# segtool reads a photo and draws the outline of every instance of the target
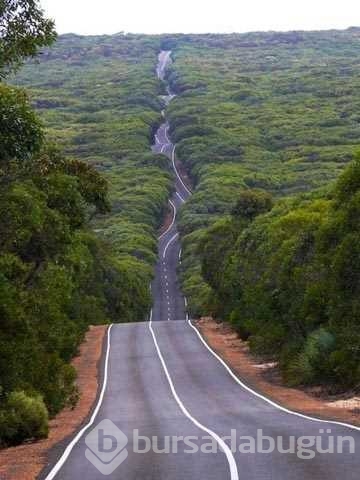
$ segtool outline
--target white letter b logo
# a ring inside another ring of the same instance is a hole
[[[104,475],[109,475],[127,458],[128,453],[125,447],[128,443],[128,439],[124,433],[110,420],[103,420],[86,436],[85,441],[88,448],[86,449],[85,454],[86,458]]]

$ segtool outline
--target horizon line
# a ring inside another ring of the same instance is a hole
[[[319,28],[318,29],[312,28],[293,29],[285,30],[280,29],[258,30],[234,31],[215,31],[193,32],[152,32],[141,32],[121,30],[113,33],[77,33],[73,31],[65,32],[58,32],[58,36],[74,35],[75,36],[95,36],[136,35],[153,36],[176,35],[238,35],[257,34],[261,33],[265,34],[270,33],[308,33],[315,32],[313,33],[322,32],[345,32],[351,30],[360,30],[360,25],[358,26],[354,25],[342,28],[337,27]]]

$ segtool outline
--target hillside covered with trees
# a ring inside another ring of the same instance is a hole
[[[47,435],[48,420],[65,406],[76,402],[75,371],[70,364],[89,325],[144,320],[152,303],[148,286],[152,276],[152,266],[156,258],[156,232],[166,206],[170,187],[170,176],[165,158],[149,153],[153,132],[160,119],[161,104],[156,97],[161,88],[154,75],[159,43],[150,39],[118,36],[108,47],[108,39],[102,37],[87,39],[71,36],[64,37],[53,44],[56,37],[53,22],[45,18],[36,1],[18,0],[1,4],[0,83],[0,351],[0,447]],[[44,46],[41,56],[28,61],[22,71],[18,70],[23,61],[38,54]]]
[[[131,321],[142,320],[148,315],[151,299],[148,286],[152,277],[157,249],[156,232],[162,220],[171,186],[171,177],[167,160],[162,156],[152,154],[150,147],[157,127],[161,121],[161,111],[164,106],[159,99],[163,87],[157,79],[155,73],[160,40],[152,37],[119,34],[114,36],[83,37],[75,35],[62,35],[52,48],[43,51],[39,61],[30,62],[14,77],[13,82],[27,89],[32,102],[45,126],[48,138],[60,144],[66,154],[77,158],[96,168],[108,182],[111,211],[106,217],[94,219],[93,226],[100,237],[111,243],[112,250],[117,256],[126,274],[129,287],[120,321]]]
[[[174,61],[167,78],[178,96],[168,108],[172,137],[177,144],[177,155],[189,172],[196,186],[195,193],[181,212],[181,231],[183,236],[184,256],[181,273],[184,291],[190,299],[193,315],[209,314],[232,322],[243,339],[249,339],[253,351],[279,361],[285,379],[291,384],[328,384],[335,391],[359,385],[360,322],[358,300],[360,262],[358,252],[360,215],[356,205],[360,190],[358,150],[360,141],[359,110],[360,29],[353,28],[345,31],[270,33],[235,35],[178,36],[164,39],[163,45],[172,49]],[[334,181],[345,168],[344,173],[334,186]]]
[[[360,30],[229,35],[123,35],[84,37],[66,34],[55,41],[54,26],[37,9],[36,2],[17,1],[20,10],[0,12],[5,21],[1,31],[0,66],[0,447],[15,444],[25,439],[46,436],[48,418],[76,399],[75,375],[70,363],[90,324],[145,320],[151,305],[149,287],[157,254],[157,232],[165,213],[173,179],[166,156],[152,154],[150,148],[165,105],[159,99],[165,88],[156,78],[155,71],[159,49],[172,50],[173,62],[166,78],[177,96],[166,110],[172,139],[177,146],[177,155],[192,179],[195,193],[180,212],[180,229],[184,249],[180,274],[193,316],[212,314],[233,324],[243,339],[249,339],[253,351],[278,360],[285,378],[291,385],[327,383],[336,391],[360,385],[359,282],[360,278],[359,229],[360,161],[357,156],[360,140]],[[24,5],[31,5],[38,30],[15,21]]]

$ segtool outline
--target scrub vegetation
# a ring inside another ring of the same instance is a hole
[[[145,320],[151,304],[149,288],[157,248],[156,233],[166,206],[171,184],[168,162],[164,157],[151,154],[150,146],[154,132],[161,118],[162,103],[157,99],[162,87],[154,76],[160,40],[138,36],[92,37],[63,36],[49,49],[56,36],[52,22],[44,18],[37,1],[19,1],[1,3],[0,86],[0,421],[0,448],[47,435],[49,417],[77,401],[75,371],[70,364],[89,325]],[[18,70],[23,60],[35,56],[40,47],[45,47],[39,56]]]
[[[159,49],[172,49],[173,62],[166,77],[177,96],[167,109],[172,138],[177,144],[177,154],[193,180],[195,193],[179,214],[184,251],[181,278],[193,315],[212,314],[233,324],[243,339],[249,339],[252,350],[278,360],[285,378],[290,385],[324,383],[336,391],[360,385],[360,356],[359,297],[360,269],[359,230],[360,160],[357,153],[360,136],[359,60],[360,30],[277,34],[144,36],[126,35],[83,37],[65,34],[51,46],[56,37],[52,22],[44,18],[36,0],[18,0],[0,5],[0,147],[0,447],[47,435],[48,418],[77,400],[74,369],[69,365],[90,324],[145,320],[151,305],[149,287],[157,252],[157,231],[166,209],[172,181],[168,158],[150,153],[155,131],[162,120],[164,85],[156,79],[155,71]]]
[[[163,87],[156,78],[155,71],[160,43],[159,39],[144,36],[119,34],[114,36],[83,37],[74,35],[62,35],[53,47],[42,52],[40,63],[29,63],[19,72],[14,80],[16,84],[27,88],[30,98],[46,128],[47,137],[61,146],[68,156],[77,158],[96,168],[108,182],[111,213],[101,218],[95,218],[92,224],[99,236],[111,244],[111,249],[126,274],[124,279],[123,312],[117,321],[129,321],[144,320],[150,308],[151,298],[148,286],[152,277],[157,248],[156,233],[165,211],[171,185],[171,177],[168,162],[165,157],[152,154],[150,148],[156,130],[161,120],[161,110],[165,107],[159,98]]]
[[[359,115],[359,61],[360,29],[352,28],[345,31],[271,33],[256,33],[240,35],[182,35],[163,38],[163,48],[172,49],[174,62],[168,72],[168,81],[178,96],[168,108],[172,139],[177,143],[177,155],[189,172],[195,185],[195,193],[181,212],[180,224],[184,250],[181,272],[183,288],[190,301],[193,316],[212,314],[233,324],[243,339],[249,339],[253,351],[279,361],[284,377],[289,384],[326,384],[334,391],[358,386],[360,382],[359,258],[359,213],[356,200],[360,193],[358,152],[360,140]]]

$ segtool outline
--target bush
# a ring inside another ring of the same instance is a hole
[[[45,438],[48,433],[48,413],[45,405],[40,395],[34,395],[30,396],[23,391],[13,391],[8,397],[0,411],[0,445],[3,446],[17,445],[26,440]]]
[[[321,327],[321,328],[309,335],[301,352],[293,358],[288,358],[285,367],[285,377],[289,385],[297,385],[301,384],[310,385],[316,383],[321,383],[332,379],[328,378],[331,374],[331,368],[329,368],[329,357],[333,348],[335,343],[335,339],[333,335]]]
[[[271,210],[273,205],[272,196],[265,191],[253,189],[251,190],[245,190],[240,193],[238,200],[232,211],[232,215],[237,218],[243,218],[251,221],[257,216],[265,213]]]

